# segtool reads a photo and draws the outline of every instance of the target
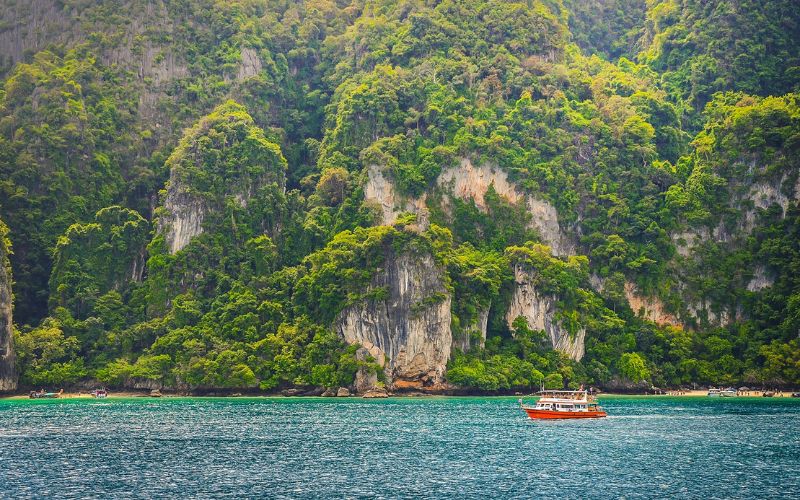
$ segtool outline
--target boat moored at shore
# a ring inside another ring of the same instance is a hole
[[[57,392],[45,392],[43,389],[39,391],[32,391],[28,394],[30,399],[52,399],[59,398],[63,394],[64,390],[62,389]]]
[[[735,397],[738,395],[738,391],[734,388],[731,387],[727,388],[715,388],[711,387],[713,388],[709,388],[707,395],[709,397]]]

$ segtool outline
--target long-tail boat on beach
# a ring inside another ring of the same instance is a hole
[[[44,390],[36,391],[32,391],[28,394],[30,399],[51,399],[58,398],[64,393],[63,389],[59,390],[61,391],[55,392],[45,392]]]
[[[545,390],[537,393],[540,397],[533,406],[524,404],[523,399],[519,400],[520,406],[531,419],[564,419],[587,418],[597,418],[606,417],[607,413],[599,406],[595,399],[584,390],[572,391]]]

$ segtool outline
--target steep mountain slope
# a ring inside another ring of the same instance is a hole
[[[800,16],[796,3],[790,0],[742,0],[730,1],[668,0],[650,2],[641,43],[643,50],[640,59],[662,75],[666,89],[677,98],[683,99],[698,111],[711,100],[714,92],[731,90],[760,95],[778,95],[797,90],[800,83]]]
[[[91,377],[111,385],[205,391],[350,386],[358,372],[361,387],[506,390],[535,386],[589,383],[610,386],[753,382],[797,383],[797,272],[797,224],[799,119],[792,69],[775,63],[796,58],[794,15],[781,2],[759,9],[760,25],[749,18],[758,3],[595,2],[325,1],[239,0],[56,2],[5,1],[0,46],[7,68],[0,100],[0,209],[10,229],[15,288],[20,375],[22,384],[71,384]],[[769,56],[747,69],[736,58],[754,43]],[[601,24],[587,21],[594,4],[603,14]],[[747,29],[736,34],[729,25],[738,18]],[[782,95],[757,97],[718,89]]]
[[[11,270],[8,260],[10,249],[7,226],[0,220],[0,392],[11,391],[17,388],[17,379],[15,361],[16,356],[14,351],[12,304],[12,281]]]

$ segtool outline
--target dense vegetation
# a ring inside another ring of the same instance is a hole
[[[50,21],[60,32],[32,38],[24,55],[4,46],[0,103],[0,216],[10,228],[20,380],[25,385],[59,385],[94,379],[110,385],[236,390],[349,385],[358,369],[377,370],[376,359],[361,359],[331,328],[337,315],[349,305],[381,298],[383,290],[368,287],[388,254],[430,255],[441,269],[452,300],[452,336],[474,335],[476,317],[488,310],[487,341],[453,353],[446,377],[457,386],[490,391],[584,383],[615,387],[703,384],[800,384],[800,181],[800,15],[792,2],[742,1],[530,0],[524,2],[476,1],[305,0],[168,1],[157,7],[138,0],[52,2],[62,11]],[[577,255],[555,257],[531,222],[530,211],[490,187],[482,200],[452,197],[437,181],[442,172],[464,161],[498,166],[522,193],[551,204]],[[531,330],[522,317],[509,326],[504,315],[514,288],[513,266],[535,270],[537,289],[559,299],[555,318],[571,332],[586,328],[586,356],[576,362],[553,350],[545,332]],[[380,210],[364,199],[369,167],[379,165],[403,200],[425,200],[430,224],[410,213],[382,226]],[[178,205],[202,212],[201,231],[174,252],[174,213]],[[25,2],[4,0],[3,30],[25,30]],[[651,321],[630,306],[630,293],[661,306],[669,320]]]

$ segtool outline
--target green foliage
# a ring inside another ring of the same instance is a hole
[[[0,208],[17,241],[13,264],[18,282],[16,290],[18,318],[24,321],[40,319],[46,311],[46,285],[50,270],[50,257],[57,238],[71,225],[120,199],[123,192],[122,163],[130,140],[125,131],[131,124],[133,103],[130,96],[113,84],[112,72],[98,63],[80,46],[61,57],[49,51],[38,52],[30,64],[19,64],[6,81],[0,96]]]
[[[350,385],[358,368],[376,369],[330,330],[335,317],[350,304],[386,298],[386,289],[368,287],[389,256],[434,257],[451,298],[453,338],[473,334],[479,318],[489,317],[487,347],[453,355],[447,377],[454,384],[488,391],[645,381],[658,385],[754,382],[796,383],[796,335],[800,320],[800,220],[796,203],[800,131],[797,9],[788,1],[594,1],[286,2],[274,0],[192,0],[141,9],[138,2],[71,2],[56,30],[19,30],[25,46],[45,47],[11,66],[0,60],[0,210],[14,240],[15,317],[22,326],[19,341],[23,384],[67,385],[87,376],[118,387],[138,382],[196,390]],[[538,293],[556,298],[554,320],[573,334],[586,329],[586,357],[577,364],[551,350],[547,337],[519,318],[508,328],[505,317],[517,270],[526,272]],[[511,202],[491,184],[482,199],[462,198],[440,182],[441,173],[466,161],[500,171],[516,191]],[[364,202],[364,180],[370,168],[379,168],[393,187],[395,210],[410,200],[429,211],[399,216],[395,225],[374,227],[376,208]],[[554,206],[564,238],[574,237],[577,256],[553,257],[537,230],[529,199]],[[659,326],[636,317],[627,304],[633,291],[660,300],[687,328]],[[178,252],[169,247],[169,226],[188,205],[202,211],[202,231]],[[445,298],[437,291],[417,307]],[[755,276],[772,285],[749,286]],[[7,230],[0,224],[0,237],[7,248]]]
[[[550,374],[544,379],[543,384],[545,389],[553,389],[560,390],[564,388],[564,382],[563,377],[559,372],[555,372]]]
[[[199,196],[211,203],[220,203],[225,196],[255,192],[262,186],[272,183],[283,184],[283,175],[287,165],[279,146],[265,137],[263,130],[256,126],[253,119],[242,106],[233,101],[227,101],[217,107],[194,127],[188,130],[166,162],[171,174],[170,183],[180,186],[181,192]]]
[[[19,332],[15,339],[15,345],[20,366],[23,367],[20,376],[20,383],[24,385],[57,387],[74,383],[87,375],[83,360],[77,356],[80,348],[80,341],[74,336],[66,337],[60,323],[56,320],[47,320],[39,327],[27,332]]]
[[[536,369],[531,362],[512,356],[494,355],[483,360],[473,357],[456,357],[449,368],[447,376],[449,382],[462,387],[472,387],[487,391],[491,391],[515,389],[535,389],[541,383],[544,377],[540,371]]]
[[[717,91],[733,90],[762,95],[779,95],[793,90],[800,81],[800,54],[797,42],[800,31],[800,17],[793,1],[742,0],[737,2],[688,0],[665,0],[649,2],[643,40],[647,49],[639,56],[652,68],[662,73],[665,86],[676,97],[684,99],[697,110],[701,110]]]
[[[636,353],[623,353],[618,362],[620,375],[621,375],[631,381],[636,382],[646,381],[651,376],[646,366],[644,358],[640,355]]]
[[[150,235],[150,224],[135,211],[116,206],[102,209],[95,214],[95,222],[88,224],[73,224],[57,242],[53,259],[54,263],[50,279],[50,295],[51,307],[66,307],[76,317],[84,318],[93,309],[98,298],[110,290],[125,290],[128,282],[138,279],[144,265],[144,250]]]
[[[642,0],[565,0],[564,4],[569,13],[569,25],[573,41],[578,45],[588,54],[597,53],[604,55],[608,60],[614,60],[623,56],[629,59],[636,55],[635,50],[645,23],[647,2]]]

